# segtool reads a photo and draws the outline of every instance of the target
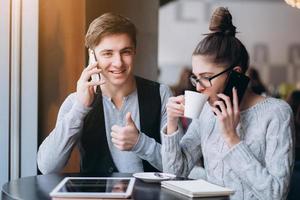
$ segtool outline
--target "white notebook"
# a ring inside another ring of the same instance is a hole
[[[200,197],[221,196],[226,196],[234,193],[234,190],[213,184],[201,179],[197,180],[190,180],[170,181],[162,181],[161,184],[162,187],[169,189],[182,194],[186,195],[190,197]]]

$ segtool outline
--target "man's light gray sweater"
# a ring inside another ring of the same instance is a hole
[[[114,146],[111,140],[111,128],[114,124],[121,126],[125,126],[125,116],[127,112],[131,112],[131,116],[137,128],[140,129],[140,120],[137,91],[136,90],[128,96],[124,98],[121,109],[117,109],[110,98],[103,96],[103,102],[107,142],[114,162],[119,172],[133,173],[143,171],[142,159],[145,159],[155,167],[161,171],[162,170],[161,155],[161,144],[156,142],[153,138],[148,137],[145,133],[140,132],[138,141],[131,151],[121,151]],[[76,93],[73,93],[66,98],[60,109],[55,127],[39,147],[37,159],[38,167],[43,174],[47,173],[60,172],[68,161],[72,150],[78,140],[83,127],[84,118],[91,109],[80,104],[76,99]],[[161,106],[161,126],[166,123],[167,116],[166,111],[166,104],[169,97],[173,95],[169,87],[161,84],[160,86]]]

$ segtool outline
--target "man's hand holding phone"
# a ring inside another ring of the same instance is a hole
[[[94,61],[94,63],[91,58],[91,54],[89,52],[90,58],[89,65],[84,69],[78,81],[77,82],[77,89],[76,94],[77,92],[77,98],[83,105],[87,107],[91,106],[91,105],[94,100],[95,92],[95,88],[103,84],[104,83],[103,79],[102,82],[100,79],[100,74],[102,70],[101,68],[98,68],[98,62]],[[96,77],[95,76],[99,77],[98,79],[93,78],[91,77]]]

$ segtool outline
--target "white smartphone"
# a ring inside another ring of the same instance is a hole
[[[91,49],[89,49],[89,65],[93,63],[97,62],[96,56],[93,50]],[[100,74],[93,74],[91,77],[92,81],[96,82],[100,81]],[[99,86],[94,86],[94,92],[97,93],[97,87]]]

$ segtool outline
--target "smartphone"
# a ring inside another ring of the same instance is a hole
[[[89,52],[89,65],[93,63],[97,62],[97,60],[94,50],[90,49],[88,50]],[[92,82],[93,81],[97,82],[100,81],[100,74],[95,74],[91,75]],[[98,91],[98,86],[94,86],[94,92],[97,93]]]
[[[239,103],[241,102],[247,88],[250,78],[245,75],[236,71],[232,70],[230,73],[228,78],[227,79],[226,85],[223,92],[226,95],[230,97],[232,103],[233,101],[233,95],[232,90],[234,86],[237,90],[237,94]]]

